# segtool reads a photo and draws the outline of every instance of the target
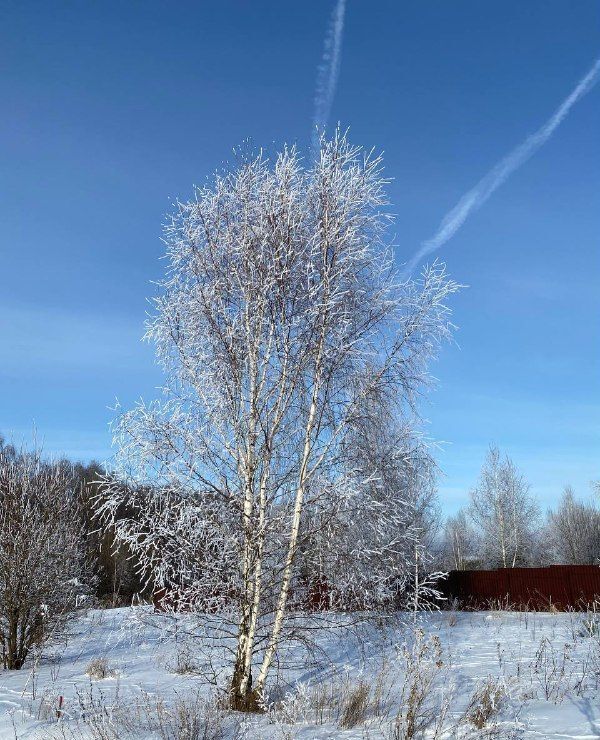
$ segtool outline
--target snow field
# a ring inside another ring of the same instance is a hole
[[[226,684],[229,668],[225,649],[209,640],[210,631],[197,628],[191,616],[154,615],[148,606],[129,609],[93,610],[74,624],[68,643],[49,646],[22,670],[0,672],[0,739],[93,738],[146,738],[150,740],[336,738],[398,740],[411,737],[448,738],[548,738],[582,740],[600,737],[600,632],[590,615],[510,612],[471,613],[445,612],[423,615],[415,626],[410,619],[358,624],[349,629],[316,628],[312,645],[291,645],[282,653],[270,687],[269,705],[265,714],[249,716],[228,712],[219,706],[218,689]]]

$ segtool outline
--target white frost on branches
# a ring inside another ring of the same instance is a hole
[[[156,585],[178,589],[178,596],[200,612],[218,611],[222,624],[231,624],[238,640],[231,691],[233,706],[251,708],[261,693],[278,646],[285,633],[287,611],[303,587],[301,574],[318,575],[317,557],[336,563],[350,556],[355,589],[366,599],[370,588],[383,597],[383,584],[402,569],[407,533],[396,526],[405,521],[410,450],[416,446],[416,403],[429,382],[427,366],[452,331],[446,301],[457,288],[439,263],[427,268],[418,280],[398,281],[385,237],[388,220],[381,160],[353,146],[338,132],[332,140],[321,139],[317,161],[306,169],[294,148],[285,148],[272,162],[260,153],[196,192],[192,201],[179,203],[165,231],[168,267],[147,333],[167,376],[162,399],[124,413],[116,425],[120,477],[133,483],[129,491],[116,486],[100,508],[107,518],[126,502],[137,515],[114,517],[117,535],[143,563],[146,573]],[[375,483],[382,465],[358,459],[356,441],[375,398],[384,400],[387,419],[400,427],[403,447],[397,451],[398,484],[393,490]],[[326,530],[328,534],[314,550],[308,545]]]

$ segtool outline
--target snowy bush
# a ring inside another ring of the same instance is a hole
[[[79,494],[68,466],[61,463],[47,463],[42,460],[39,452],[19,452],[12,447],[0,445],[0,640],[3,668],[20,669],[31,650],[51,637],[58,637],[64,624],[75,611],[85,605],[88,588],[92,580],[91,570],[85,554],[85,533],[81,531],[77,499]]]
[[[85,552],[85,532],[81,526],[77,500],[79,493],[74,486],[70,469],[62,463],[51,464],[43,461],[39,452],[19,452],[12,447],[0,445],[0,640],[3,668],[20,669],[32,649],[50,638],[59,636],[68,618],[84,604],[92,576]]]

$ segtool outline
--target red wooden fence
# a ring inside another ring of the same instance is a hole
[[[494,602],[501,602],[516,608],[545,609],[581,609],[600,600],[600,567],[589,565],[555,565],[542,568],[524,568],[472,571],[451,571],[446,579],[439,584],[440,590],[447,599],[456,599],[466,608],[486,609]]]

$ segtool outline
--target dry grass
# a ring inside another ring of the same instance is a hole
[[[543,698],[557,704],[563,701],[572,684],[575,668],[572,655],[573,646],[565,643],[560,651],[548,638],[544,636],[541,640],[531,667],[532,685],[538,688]]]
[[[404,647],[402,654],[404,680],[400,692],[400,708],[395,719],[393,733],[393,740],[411,740],[427,736],[433,739],[440,737],[451,700],[450,695],[443,696],[437,686],[445,667],[442,657],[442,647],[439,638],[435,636],[426,639],[424,632],[417,628],[413,645]]]
[[[72,740],[138,740],[149,738],[160,740],[235,740],[240,737],[240,725],[238,720],[220,709],[216,701],[207,700],[198,693],[177,697],[169,703],[141,691],[133,703],[130,696],[126,703],[118,694],[108,703],[105,696],[91,686],[87,693],[78,695],[81,714],[79,721],[70,727],[63,725],[60,729],[60,734],[48,734],[48,738],[53,737]]]
[[[363,723],[367,717],[367,713],[369,708],[371,690],[369,685],[364,681],[360,681],[357,686],[352,689],[346,698],[339,723],[340,727],[344,729],[349,729]]]
[[[440,738],[450,704],[450,694],[444,695],[442,686],[446,666],[442,658],[442,647],[438,637],[426,638],[422,630],[416,630],[409,644],[402,649],[395,660],[383,659],[378,669],[373,671],[369,679],[363,677],[353,682],[347,672],[337,671],[317,685],[299,685],[271,710],[271,721],[281,726],[298,723],[318,725],[335,724],[343,731],[363,725],[378,729],[377,737],[388,737],[392,740],[411,740],[426,736],[431,739]]]
[[[466,709],[464,715],[464,720],[479,730],[486,728],[492,719],[496,718],[507,695],[505,687],[503,683],[497,679],[488,678],[476,688]]]
[[[200,673],[199,667],[190,647],[186,645],[178,649],[175,658],[175,660],[171,667],[171,670],[178,675],[194,675]]]
[[[583,638],[589,638],[600,639],[600,614],[593,612],[588,612],[582,620],[579,629],[577,636]]]
[[[86,669],[86,674],[91,678],[99,680],[115,677],[116,671],[110,667],[107,658],[94,658],[88,665]]]

